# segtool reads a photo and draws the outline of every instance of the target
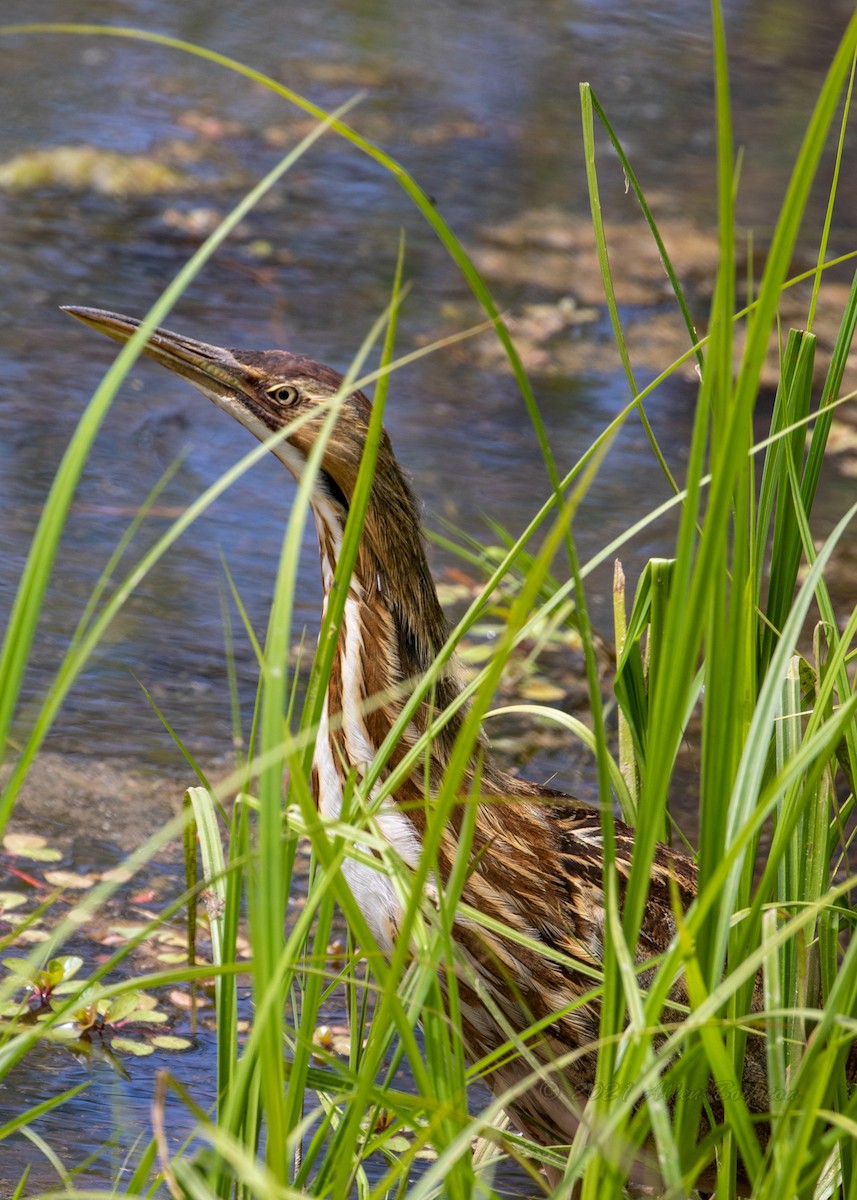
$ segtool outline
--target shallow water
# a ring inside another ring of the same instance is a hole
[[[349,119],[407,166],[469,248],[485,246],[485,231],[550,204],[583,218],[587,211],[577,83],[591,80],[660,215],[710,224],[715,213],[712,94],[707,2],[662,5],[658,13],[608,2],[540,4],[535,18],[522,20],[520,3],[347,4],[329,0],[302,6],[127,0],[113,9],[114,23],[169,32],[247,61],[330,108],[362,89],[365,97]],[[119,197],[58,186],[0,194],[0,561],[0,612],[5,613],[48,486],[80,412],[112,356],[111,345],[56,311],[61,303],[90,304],[141,315],[198,242],[188,215],[210,208],[221,214],[306,130],[293,108],[258,87],[174,51],[109,39],[30,36],[4,39],[0,163],[24,151],[70,143],[167,158],[198,181],[184,194]],[[303,159],[189,289],[167,324],[190,335],[228,345],[289,347],[345,368],[389,296],[400,227],[407,235],[406,276],[413,287],[399,322],[402,353],[477,318],[465,288],[443,250],[389,175],[335,138],[327,138]],[[180,771],[180,756],[144,697],[141,682],[203,761],[221,755],[230,738],[220,599],[225,557],[257,632],[262,633],[292,484],[274,460],[260,464],[202,517],[136,592],[67,703],[49,743],[53,750],[169,774]],[[111,550],[154,482],[179,453],[184,460],[140,537],[144,546],[251,445],[248,435],[178,380],[146,362],[135,367],[106,421],[75,499],[26,689],[31,701],[46,689],[75,621]],[[508,374],[482,366],[476,353],[447,350],[424,359],[397,374],[388,404],[388,428],[435,527],[443,517],[480,536],[485,514],[517,532],[546,494],[546,476],[521,401]],[[736,2],[726,5],[738,142],[745,148],[739,209],[763,245],[815,93],[851,4]],[[611,450],[578,521],[583,560],[669,493],[637,424],[629,424]],[[557,463],[566,469],[627,400],[627,385],[610,357],[584,372],[535,379]],[[70,863],[85,858],[87,838],[108,835],[117,847],[134,841],[118,802],[96,830],[82,825],[78,791],[69,786],[40,810],[40,819],[66,839]],[[680,474],[693,402],[692,386],[678,379],[657,392],[648,411],[666,452]],[[319,603],[315,549],[310,530],[299,581],[297,623],[313,632]],[[110,1124],[113,1090],[98,1081],[63,1119],[96,1130]],[[600,138],[603,201],[612,220],[634,219],[634,208]],[[501,305],[558,299],[558,291],[537,279],[491,283]],[[622,553],[629,581],[650,555],[668,550],[671,526],[664,522]],[[531,769],[583,790],[577,762],[563,754],[539,758]],[[242,704],[249,714],[255,680],[253,657],[239,630],[236,653]],[[39,5],[39,19],[92,20],[91,4]],[[609,638],[609,573],[593,578],[591,603]],[[149,1067],[120,1103],[145,1120]],[[184,1061],[196,1082],[205,1079],[209,1059],[204,1040]],[[831,513],[842,510],[841,482],[830,479],[819,503]],[[5,0],[2,21],[32,20],[32,4]],[[605,337],[602,313],[568,337]],[[853,242],[854,214],[843,213],[835,238]],[[573,296],[579,263],[569,254],[566,291]],[[854,194],[854,162],[847,162],[841,194]],[[0,1143],[0,1178],[17,1166]],[[454,560],[433,550],[439,574]],[[33,1096],[45,1086],[33,1067]]]
[[[409,167],[467,245],[478,244],[481,230],[550,203],[586,215],[577,95],[578,79],[591,79],[662,210],[706,222],[714,212],[707,4],[624,18],[613,4],[549,5],[538,22],[521,22],[517,5],[398,5],[394,13],[327,3],[289,15],[262,3],[242,6],[240,20],[223,4],[183,4],[180,16],[139,0],[122,6],[121,23],[172,31],[250,62],[330,106],[363,87],[366,94],[353,119]],[[84,404],[111,358],[113,348],[56,311],[59,303],[85,303],[140,314],[193,249],[195,239],[165,223],[165,213],[209,206],[223,213],[239,193],[208,178],[252,180],[275,161],[274,135],[290,141],[294,110],[264,91],[177,52],[107,39],[28,36],[8,40],[0,160],[34,147],[81,143],[138,153],[159,153],[172,138],[202,155],[198,189],[186,195],[118,198],[57,188],[0,195],[0,250],[5,280],[0,327],[0,548],[5,566],[0,605],[6,605],[50,478]],[[170,319],[171,327],[226,345],[289,346],[344,368],[387,299],[400,224],[408,234],[407,276],[413,289],[403,313],[399,345],[402,352],[444,330],[443,305],[463,305],[468,295],[444,252],[391,178],[353,150],[330,138],[311,152],[192,286]],[[137,675],[198,749],[221,746],[228,733],[220,604],[224,554],[258,631],[263,624],[292,483],[274,461],[261,464],[203,517],[138,591],[67,704],[54,739],[58,749],[156,758],[175,755],[132,676]],[[107,556],[156,478],[179,453],[185,461],[143,534],[144,544],[250,445],[247,436],[186,386],[149,363],[136,367],[105,423],[79,490],[48,602],[29,693],[46,687],[60,649]],[[425,503],[429,525],[440,515],[481,534],[483,513],[517,531],[546,491],[546,476],[521,403],[509,376],[471,368],[467,354],[446,351],[408,367],[394,381],[387,420],[395,445]],[[792,21],[767,22],[766,5],[732,5],[730,26],[739,126],[748,125],[741,210],[761,226],[772,217],[788,160],[847,4],[807,16],[805,5],[793,4]],[[653,504],[668,494],[635,423],[612,449],[578,525],[584,559],[624,526],[642,494]],[[603,370],[538,386],[558,464],[568,466],[626,400],[626,384],[607,358]],[[667,453],[680,471],[692,394],[679,382],[657,393],[650,414]],[[317,572],[310,530],[300,583],[298,625],[317,622]],[[616,170],[605,167],[605,200],[613,219],[634,215]],[[626,555],[629,579],[669,532],[668,526],[636,544]],[[493,285],[501,304],[543,295],[536,279],[529,288]],[[239,666],[245,702],[249,700],[253,663],[239,638]],[[232,134],[195,135],[202,119],[238,122]],[[5,4],[4,20],[30,12],[29,5]],[[86,6],[65,4],[62,18],[83,17]],[[269,256],[254,259],[253,243],[269,242]],[[567,290],[574,295],[575,261],[569,257]],[[748,118],[766,119],[764,137]]]

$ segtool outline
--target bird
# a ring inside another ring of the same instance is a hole
[[[467,967],[457,981],[462,1040],[468,1060],[475,1063],[507,1042],[510,1029],[525,1041],[527,1055],[502,1055],[485,1081],[500,1096],[532,1074],[534,1062],[544,1068],[543,1076],[517,1096],[508,1113],[516,1126],[542,1146],[569,1145],[595,1084],[600,1007],[592,985],[604,958],[603,844],[600,814],[593,806],[503,770],[481,737],[462,787],[478,783],[479,798],[462,902],[488,920],[456,919],[453,932],[457,952]],[[398,718],[410,687],[429,670],[447,639],[447,625],[425,552],[419,504],[384,430],[378,446],[375,473],[313,755],[313,793],[322,818],[337,820],[349,777],[361,778]],[[324,602],[328,600],[373,409],[363,391],[344,388],[341,374],[305,356],[284,351],[227,349],[157,328],[149,337],[143,353],[192,385],[262,441],[293,425],[271,451],[299,481],[334,397],[341,399],[312,484],[311,504],[319,545]],[[405,864],[416,867],[426,826],[426,793],[438,789],[465,715],[456,704],[461,688],[453,669],[442,673],[413,716],[389,762],[395,767],[440,711],[454,710],[423,755],[378,814],[378,828]],[[691,854],[660,844],[654,855],[649,893],[636,952],[637,964],[658,958],[676,938],[675,900],[686,911],[697,893],[697,869]],[[386,874],[350,858],[342,869],[381,952],[392,952],[402,911],[400,897]],[[769,1103],[764,1037],[749,1036],[741,1086],[763,1147]],[[127,341],[139,327],[137,319],[100,309],[68,305],[64,311],[114,340]],[[615,849],[620,901],[629,874],[634,842],[634,828],[615,820]],[[444,877],[455,862],[460,823],[453,813],[437,853],[437,870]],[[723,1102],[712,1083],[700,1125],[700,1138],[723,1120]],[[677,1012],[686,1011],[689,996],[680,977],[669,996]],[[562,1060],[560,1087],[545,1086],[552,1064]],[[502,935],[504,926],[525,935],[526,943]],[[757,979],[752,1007],[762,1008],[761,986]],[[643,1178],[657,1168],[643,1161]]]

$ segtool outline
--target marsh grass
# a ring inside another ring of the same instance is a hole
[[[71,35],[134,37],[200,56],[268,86],[321,122],[239,205],[164,293],[94,395],[58,472],[33,543],[0,657],[0,733],[6,746],[66,514],[100,422],[148,333],[249,207],[326,131],[346,138],[393,174],[438,234],[498,330],[544,453],[552,492],[521,534],[492,557],[484,588],[457,623],[436,663],[405,699],[401,719],[364,777],[351,779],[339,821],[321,821],[308,785],[312,746],[343,609],[334,601],[327,608],[303,707],[287,670],[298,554],[308,509],[313,472],[302,481],[284,534],[267,637],[258,645],[259,687],[243,758],[232,777],[214,789],[199,768],[183,814],[131,857],[130,870],[140,868],[167,840],[183,834],[192,864],[188,889],[160,919],[205,897],[212,962],[163,972],[144,981],[152,987],[213,977],[217,1022],[217,1104],[207,1112],[167,1074],[158,1080],[152,1125],[113,1194],[211,1198],[492,1196],[494,1163],[512,1156],[531,1172],[534,1192],[548,1187],[532,1163],[548,1162],[562,1177],[557,1197],[579,1181],[584,1198],[621,1196],[636,1147],[653,1144],[667,1195],[685,1195],[705,1158],[716,1152],[717,1197],[733,1197],[740,1157],[756,1197],[857,1197],[854,1156],[857,1115],[843,1073],[857,1016],[857,942],[851,939],[848,856],[857,754],[853,665],[857,611],[839,621],[825,585],[825,569],[856,515],[854,506],[817,549],[810,514],[857,317],[857,286],[852,289],[820,400],[813,401],[813,316],[823,276],[857,42],[857,18],[849,26],[812,113],[758,286],[745,312],[736,315],[734,163],[724,34],[714,5],[721,261],[705,339],[700,340],[636,175],[596,96],[584,85],[581,98],[595,240],[630,393],[629,404],[562,477],[538,415],[535,399],[493,301],[454,235],[406,171],[346,126],[250,68],[172,39],[101,26],[42,26]],[[594,752],[604,847],[605,955],[590,988],[603,1002],[597,1085],[571,1148],[544,1150],[502,1127],[503,1096],[470,1111],[467,1090],[504,1056],[520,1055],[539,1084],[541,1069],[518,1034],[482,1062],[467,1064],[460,1041],[454,923],[466,874],[478,785],[462,796],[462,779],[506,661],[520,642],[555,618],[574,622],[583,642],[592,715],[590,727],[562,713],[518,706],[562,725]],[[665,260],[701,376],[692,443],[682,480],[675,479],[645,415],[645,401],[676,365],[640,391],[612,292],[595,157],[595,120],[605,127]],[[395,742],[501,584],[513,579],[513,597],[494,656],[468,681],[462,700],[469,704],[443,785],[428,808],[423,860],[406,869],[377,827],[377,811],[452,713],[443,711],[404,762],[388,768]],[[642,990],[634,957],[656,843],[669,833],[668,787],[693,713],[700,720],[699,900],[677,918],[679,933]],[[270,449],[257,446],[195,503],[117,585],[117,570],[132,548],[136,522],[109,563],[4,787],[0,826],[9,819],[22,781],[72,682],[134,587],[209,503]],[[579,563],[574,535],[576,512],[623,422],[639,418],[675,495],[586,562]],[[785,336],[769,438],[754,446],[753,417],[761,372],[810,190],[844,95],[837,159],[805,330]],[[611,736],[585,589],[590,574],[672,507],[681,513],[674,557],[645,571],[632,602],[620,589],[616,599],[619,743]],[[340,583],[348,578],[360,538],[390,375],[403,270],[401,252],[388,306],[356,355],[345,389],[376,379],[375,414],[338,567]],[[348,856],[370,863],[398,889],[405,915],[392,959],[382,956],[340,870]],[[770,1142],[762,1149],[740,1087],[747,1038],[765,1038],[772,1110]],[[461,854],[433,906],[423,904],[443,829],[456,807],[462,818]],[[0,1079],[74,1009],[74,994],[42,1027],[11,1028],[0,1047]],[[631,875],[620,903],[611,824],[616,803],[638,831]],[[305,903],[289,925],[284,921],[299,838],[312,843],[313,872]],[[75,908],[31,961],[44,962],[104,900],[113,885],[103,884]],[[316,1029],[331,1002],[347,1011],[351,1035],[347,1058],[317,1045]],[[710,1077],[718,1081],[726,1119],[699,1148],[696,1135]],[[125,947],[87,979],[112,997],[142,981],[112,982]],[[177,1150],[167,1135],[177,1105],[197,1123],[194,1141]],[[337,907],[350,929],[348,949],[334,962],[328,949]],[[243,1033],[236,984],[240,972],[252,979],[252,1023]],[[692,1002],[678,1018],[667,997],[681,972]],[[253,953],[249,965],[238,954],[239,931],[246,920]],[[33,1109],[0,1129],[1,1139],[34,1120]],[[381,368],[366,373],[367,355],[380,343]],[[241,597],[231,580],[229,603],[243,621]],[[104,1196],[68,1185],[63,1196]],[[754,987],[764,1000],[751,1014]]]

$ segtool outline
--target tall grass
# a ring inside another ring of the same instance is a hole
[[[493,1163],[511,1155],[532,1173],[534,1191],[548,1187],[531,1164],[546,1161],[560,1177],[558,1198],[579,1182],[584,1197],[621,1197],[636,1147],[653,1145],[666,1195],[686,1195],[705,1156],[715,1152],[717,1197],[735,1196],[739,1157],[757,1197],[857,1195],[853,1149],[857,1115],[843,1073],[857,1014],[857,943],[851,941],[847,854],[857,751],[853,665],[857,609],[839,628],[824,573],[857,510],[849,509],[817,550],[810,515],[857,316],[857,284],[852,288],[820,399],[813,403],[813,317],[823,277],[835,178],[805,331],[790,332],[781,349],[781,378],[767,439],[754,446],[754,415],[761,371],[808,198],[855,60],[857,18],[852,22],[831,65],[798,155],[758,288],[745,314],[736,314],[734,168],[725,38],[714,4],[721,260],[705,340],[697,345],[687,304],[636,175],[598,99],[583,86],[582,111],[596,244],[631,395],[628,406],[561,478],[518,359],[488,292],[456,239],[406,172],[342,123],[242,65],[171,39],[100,27],[43,26],[70,34],[136,37],[197,54],[264,84],[318,116],[322,124],[250,193],[163,295],[93,397],[48,498],[0,658],[0,732],[7,741],[63,522],[100,421],[146,336],[234,224],[323,131],[343,135],[393,173],[435,229],[498,328],[545,452],[552,492],[518,539],[510,541],[430,671],[405,699],[401,718],[364,778],[350,780],[340,820],[321,821],[310,792],[309,761],[343,608],[327,608],[303,712],[293,712],[293,680],[285,673],[297,560],[320,443],[285,530],[246,762],[217,790],[203,778],[188,792],[186,814],[132,857],[134,869],[184,827],[199,838],[202,874],[171,911],[207,892],[213,963],[158,974],[151,985],[214,976],[217,1017],[217,1104],[209,1113],[166,1076],[155,1097],[154,1134],[114,1193],[202,1198],[491,1196]],[[597,1085],[570,1150],[544,1150],[500,1127],[506,1095],[471,1113],[467,1090],[504,1054],[519,1054],[538,1083],[540,1069],[518,1034],[485,1062],[467,1063],[459,1035],[454,936],[476,810],[461,784],[508,655],[572,597],[585,651],[593,724],[542,711],[591,746],[597,764],[604,847],[604,968],[591,984],[603,1003]],[[675,366],[640,392],[613,295],[600,207],[594,120],[605,125],[664,257],[702,377],[685,477],[674,480],[645,413],[646,400]],[[440,711],[423,739],[396,768],[387,770],[396,741],[499,585],[514,578],[517,590],[495,653],[464,689],[467,712],[443,784],[428,807],[423,860],[415,870],[404,866],[378,828],[377,811],[452,714]],[[695,711],[700,722],[698,901],[677,920],[679,933],[642,989],[634,959],[656,845],[670,829],[668,798],[679,748]],[[577,561],[575,515],[622,422],[639,417],[676,495],[587,562]],[[613,747],[584,589],[589,575],[672,506],[682,518],[672,562],[650,564],[628,615],[617,603],[620,649],[614,679],[623,735]],[[127,546],[111,562],[5,787],[0,824],[11,815],[21,782],[73,680],[134,586],[209,502],[271,447],[259,446],[202,496],[108,596],[105,587]],[[367,351],[383,342],[373,422],[338,567],[340,582],[349,576],[364,520],[390,372],[402,269],[400,257],[389,308],[367,335],[344,389],[360,385]],[[399,892],[405,916],[392,958],[382,956],[340,870],[348,856],[375,866]],[[747,1038],[765,1038],[772,1113],[770,1141],[762,1147],[740,1086]],[[462,852],[434,905],[423,903],[445,824],[460,806]],[[0,1048],[0,1078],[75,1007],[74,995],[44,1026],[13,1029]],[[335,997],[348,1013],[351,1035],[347,1059],[327,1051],[314,1038],[324,1006]],[[612,825],[616,800],[638,830],[631,875],[620,900]],[[289,927],[284,914],[300,837],[311,841],[315,865],[305,904]],[[697,1133],[710,1078],[717,1080],[726,1121],[698,1148]],[[176,1152],[165,1135],[174,1105],[186,1106],[198,1124],[195,1144]],[[46,958],[106,896],[107,884],[76,909],[34,959]],[[253,983],[252,1026],[242,1039],[235,975],[249,969]],[[348,949],[335,963],[328,950],[337,905],[352,931]],[[123,951],[95,974],[108,996],[130,985],[108,979]],[[692,1003],[680,1014],[668,996],[681,973]],[[238,957],[238,931],[246,917],[253,951],[250,967]],[[551,567],[560,553],[567,558],[567,583],[555,584]],[[417,1086],[414,1094],[401,1087],[402,1066]],[[846,102],[837,150],[843,154]]]

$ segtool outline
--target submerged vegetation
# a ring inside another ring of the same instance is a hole
[[[702,339],[633,168],[591,89],[580,91],[595,241],[629,391],[629,404],[563,476],[514,345],[483,281],[430,201],[403,169],[341,122],[250,69],[165,37],[148,40],[201,55],[267,86],[314,115],[319,123],[237,206],[164,291],[94,394],[61,465],[33,541],[0,656],[0,736],[7,751],[0,824],[10,820],[24,779],[69,689],[128,597],[194,518],[270,449],[259,445],[202,495],[130,569],[123,567],[155,492],[107,563],[41,709],[16,744],[11,735],[26,666],[68,508],[101,421],[145,339],[241,218],[323,134],[346,137],[396,177],[451,254],[496,329],[543,449],[552,489],[521,535],[489,554],[465,547],[469,561],[485,563],[486,579],[413,695],[427,695],[454,651],[505,589],[504,619],[491,658],[473,670],[465,688],[476,713],[488,713],[504,663],[517,649],[571,625],[583,646],[592,719],[589,726],[553,708],[528,709],[592,749],[599,783],[606,914],[596,1083],[571,1148],[544,1149],[503,1125],[504,1099],[471,1092],[499,1056],[467,1063],[455,1019],[455,877],[430,907],[421,903],[432,855],[412,871],[379,833],[377,811],[395,782],[386,744],[336,821],[321,820],[311,794],[310,764],[341,611],[329,606],[301,712],[288,664],[297,560],[312,480],[301,482],[283,542],[267,638],[258,645],[259,690],[243,754],[232,776],[214,787],[189,757],[199,783],[188,790],[184,812],[127,858],[122,876],[99,878],[27,952],[13,930],[5,936],[0,1080],[69,1024],[80,1041],[110,1035],[110,1023],[154,1020],[139,990],[210,987],[216,1015],[217,1073],[214,1107],[165,1072],[157,1077],[152,1128],[141,1131],[111,1190],[79,1192],[70,1178],[61,1194],[216,1198],[492,1196],[496,1164],[512,1157],[530,1174],[533,1194],[622,1197],[637,1148],[653,1147],[665,1196],[686,1196],[711,1158],[719,1200],[735,1195],[740,1160],[756,1197],[857,1196],[857,1100],[846,1087],[846,1066],[857,1025],[857,940],[852,939],[850,852],[857,765],[857,695],[853,685],[857,611],[836,613],[824,578],[831,556],[851,533],[857,505],[842,513],[823,543],[816,542],[811,512],[835,407],[850,399],[842,384],[857,317],[857,282],[851,289],[820,393],[815,390],[813,319],[822,290],[857,47],[856,17],[836,53],[806,132],[762,271],[742,312],[736,303],[735,161],[723,30],[715,3],[720,266]],[[687,326],[687,352],[643,390],[638,385],[613,289],[595,157],[597,121],[607,130],[643,210],[639,238],[654,238]],[[633,963],[657,842],[672,838],[668,796],[679,749],[691,721],[699,725],[698,898],[686,913],[676,905],[677,938],[642,980]],[[627,531],[586,563],[577,558],[574,516],[622,423],[640,420],[675,495],[666,505],[629,518]],[[185,839],[188,888],[86,971],[63,948],[133,874],[176,837]],[[617,737],[603,695],[604,658],[585,604],[587,577],[669,510],[681,514],[673,558],[649,564],[629,604],[617,570],[615,657],[610,684],[618,705]],[[777,316],[810,191],[829,142],[838,147],[808,309],[800,330],[779,330]],[[646,417],[646,402],[663,380],[690,360],[701,378],[692,440],[681,478],[669,468]],[[391,959],[381,954],[340,869],[348,858],[371,861],[401,895],[406,915]],[[397,365],[394,340],[402,258],[388,309],[369,332],[346,386],[374,383],[378,420]],[[187,910],[183,959],[135,978],[118,970],[140,941]],[[438,846],[477,735],[476,721],[465,720],[436,804],[426,809],[426,845]],[[769,1138],[761,1140],[740,1084],[748,1039],[764,1039],[771,1109]],[[767,437],[754,441],[755,403],[772,336],[779,338],[780,377]],[[638,834],[623,905],[618,902],[611,824],[616,805]],[[359,541],[373,467],[366,456],[338,564],[347,573]],[[300,847],[309,842],[313,862],[304,904],[285,921]],[[725,1115],[700,1146],[696,1136],[713,1078]],[[7,1139],[71,1095],[55,1094],[0,1129]],[[178,1107],[191,1119],[195,1135],[177,1147],[168,1135]],[[342,1030],[322,1030],[332,997],[348,1016]],[[681,973],[691,1002],[678,1012],[669,990]],[[66,26],[68,35],[147,36]],[[336,906],[348,924],[347,944],[337,945]],[[446,717],[442,711],[413,752],[419,755]],[[364,361],[380,341],[381,368],[369,372]],[[502,1053],[530,1059],[514,1035]],[[239,1002],[241,978],[249,979],[251,1004]],[[30,1196],[24,1172],[16,1195]]]

